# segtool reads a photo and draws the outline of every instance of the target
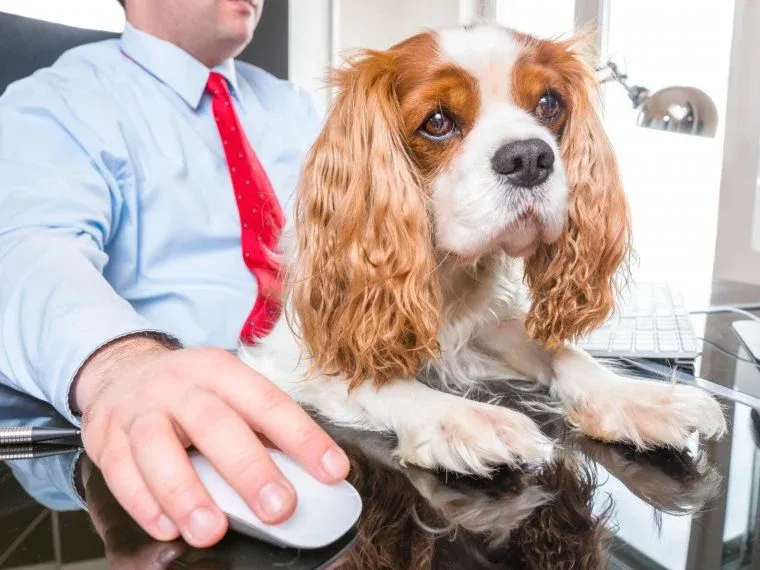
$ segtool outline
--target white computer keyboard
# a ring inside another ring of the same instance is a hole
[[[639,283],[627,289],[628,294],[619,304],[615,314],[601,327],[577,343],[593,356],[613,358],[639,358],[677,360],[686,360],[698,357],[698,344],[689,313],[684,304],[682,297],[665,283]]]

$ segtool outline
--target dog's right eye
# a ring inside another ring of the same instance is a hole
[[[423,124],[421,128],[424,133],[430,137],[438,139],[446,137],[454,131],[456,125],[453,119],[443,111],[439,110],[430,115]]]

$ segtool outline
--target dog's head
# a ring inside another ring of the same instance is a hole
[[[292,299],[305,340],[319,369],[327,373],[340,373],[355,381],[367,377],[379,381],[413,374],[436,352],[442,301],[435,269],[444,258],[468,265],[497,250],[525,259],[525,275],[533,300],[525,322],[530,335],[551,349],[605,321],[613,305],[616,270],[625,263],[629,244],[629,220],[614,155],[596,112],[597,83],[586,54],[586,37],[557,41],[541,40],[496,26],[467,26],[420,34],[384,51],[363,51],[332,77],[337,94],[325,126],[306,161],[296,207],[296,256],[291,275]]]

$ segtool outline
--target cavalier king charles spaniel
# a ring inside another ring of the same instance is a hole
[[[384,51],[364,50],[331,76],[337,94],[322,130],[306,158],[296,197],[292,232],[283,243],[287,283],[283,304],[284,313],[270,334],[254,345],[241,347],[240,357],[300,402],[336,424],[394,433],[400,460],[420,466],[483,475],[498,465],[541,464],[551,453],[552,443],[532,420],[517,411],[467,398],[467,391],[485,380],[520,378],[545,385],[560,403],[572,428],[605,442],[627,442],[641,449],[659,446],[683,447],[694,432],[717,438],[727,429],[718,401],[697,387],[625,377],[599,363],[572,343],[604,322],[613,310],[621,275],[626,275],[630,249],[629,213],[614,154],[595,108],[598,86],[584,35],[552,42],[493,25],[471,25],[420,33]]]

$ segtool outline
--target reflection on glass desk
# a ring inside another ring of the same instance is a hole
[[[393,441],[389,437],[326,426],[352,458],[351,481],[363,496],[364,510],[356,529],[331,547],[315,552],[280,549],[231,532],[219,545],[207,550],[194,549],[181,542],[157,543],[140,530],[116,503],[96,469],[74,441],[34,448],[32,457],[0,461],[0,569],[215,569],[322,568],[351,570],[440,569],[705,569],[760,568],[760,495],[760,417],[751,407],[760,401],[760,372],[754,364],[740,361],[706,344],[696,372],[718,386],[731,428],[725,439],[686,451],[660,450],[638,454],[627,446],[603,444],[569,433],[562,418],[528,411],[550,435],[562,442],[552,462],[538,470],[499,470],[488,481],[400,466],[392,457]],[[47,405],[8,390],[0,392],[0,425],[66,425]],[[698,325],[702,336],[726,351],[747,357],[730,329],[736,315],[710,315]],[[760,291],[722,284],[714,288],[715,304],[760,300]],[[519,408],[525,393],[503,385],[503,404]],[[541,393],[531,393],[531,399],[549,398]]]

